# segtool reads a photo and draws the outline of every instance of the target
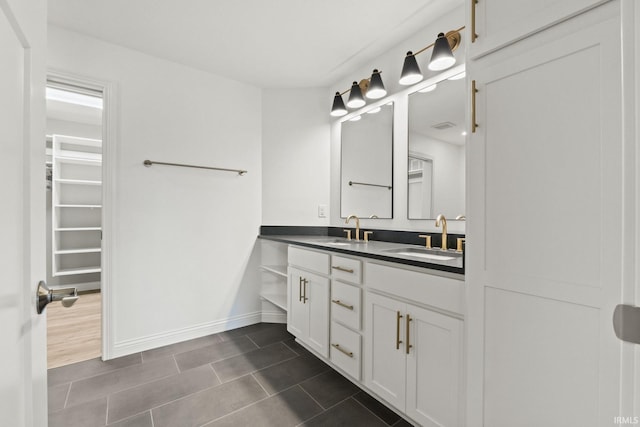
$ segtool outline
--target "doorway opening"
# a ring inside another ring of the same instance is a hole
[[[72,307],[64,307],[60,304],[51,304],[47,309],[48,369],[102,356],[102,264],[103,196],[102,185],[103,167],[102,162],[103,144],[103,91],[48,78],[46,91],[46,146],[47,190],[46,194],[47,230],[47,284],[53,289],[75,287],[81,296]]]

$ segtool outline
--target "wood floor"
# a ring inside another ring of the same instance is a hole
[[[101,293],[81,294],[77,302],[71,307],[65,308],[58,302],[50,303],[46,309],[47,314],[48,362],[48,369],[90,359],[101,356]]]

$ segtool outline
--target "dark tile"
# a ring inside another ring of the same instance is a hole
[[[107,425],[110,427],[153,427],[153,423],[150,411],[146,411],[148,412],[143,413],[113,424]]]
[[[282,361],[293,358],[298,356],[294,352],[282,343],[277,343],[270,346],[262,348],[236,356],[217,362],[212,365],[219,377],[221,381],[225,382],[238,377],[248,374]]]
[[[314,356],[299,356],[295,358],[266,368],[253,374],[263,387],[271,394],[285,389],[291,386],[299,383],[311,377],[331,369],[319,359]]]
[[[94,376],[126,367],[142,363],[140,352],[134,354],[107,361],[103,361],[99,358],[92,359],[48,370],[48,385],[53,386]]]
[[[142,352],[143,363],[153,360],[177,354],[208,346],[222,341],[222,337],[216,334],[177,343],[149,350]]]
[[[299,385],[306,391],[321,405],[326,409],[359,392],[360,388],[355,385],[343,376],[334,370],[330,371],[312,378]]]
[[[285,391],[258,402],[246,408],[231,414],[206,425],[208,427],[220,427],[227,426],[231,427],[242,426],[251,426],[278,427],[295,426],[321,412],[322,408],[315,403],[300,387],[296,386]]]
[[[264,330],[247,334],[247,337],[251,339],[254,343],[260,347],[262,347],[278,342],[289,340],[293,337],[286,329],[286,325],[278,325]]]
[[[365,427],[388,427],[385,423],[353,399],[348,399],[306,422],[302,425],[309,427],[325,426],[330,427],[356,427],[360,426]]]
[[[109,396],[108,416],[107,421],[111,423],[131,416],[191,394],[219,384],[218,379],[209,365],[205,365],[178,374],[115,393]]]
[[[290,339],[282,342],[286,345],[296,353],[299,355],[309,355],[313,354],[306,349],[294,339]]]
[[[131,366],[89,378],[72,383],[67,402],[68,407],[122,390],[178,373],[173,357],[167,358]]]
[[[355,395],[354,398],[372,412],[388,424],[391,425],[398,421],[401,417],[393,411],[383,404],[362,390],[361,392]]]
[[[245,337],[239,337],[232,340],[218,343],[183,353],[174,355],[179,368],[181,371],[185,370],[224,359],[253,350],[257,348],[255,344]]]
[[[268,323],[258,323],[255,324],[230,330],[217,334],[223,340],[228,340],[251,334],[268,330],[274,328],[280,328],[282,324]]]
[[[48,411],[51,412],[59,410],[64,408],[64,406],[70,386],[70,382],[65,384],[54,386],[48,388]]]
[[[266,397],[266,393],[250,374],[231,382],[196,393],[151,410],[155,427],[191,427],[200,426],[230,413]]]
[[[397,422],[393,424],[393,427],[413,427],[415,426],[402,418],[400,418]]]
[[[100,427],[105,425],[106,421],[107,399],[108,398],[104,397],[99,399],[51,413],[49,415],[49,427]]]

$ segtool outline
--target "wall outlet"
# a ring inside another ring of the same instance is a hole
[[[321,218],[326,218],[326,215],[327,207],[328,206],[320,204],[322,205],[318,205],[318,217]]]

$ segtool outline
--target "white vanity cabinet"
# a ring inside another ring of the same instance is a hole
[[[463,281],[369,263],[367,269],[366,319],[365,374],[365,385],[388,402],[424,426],[461,426],[462,336],[463,322],[459,313],[448,311],[462,309]],[[425,308],[425,304],[433,306],[433,310]],[[441,309],[449,309],[444,312],[435,311]]]
[[[350,257],[331,255],[331,304],[330,359],[336,366],[356,380],[362,380],[362,337],[361,332],[362,320],[362,260]]]
[[[289,265],[288,270],[288,293],[287,330],[324,357],[329,357],[329,309],[330,281],[327,276],[329,271],[329,254],[295,247],[290,247],[288,254]]]

